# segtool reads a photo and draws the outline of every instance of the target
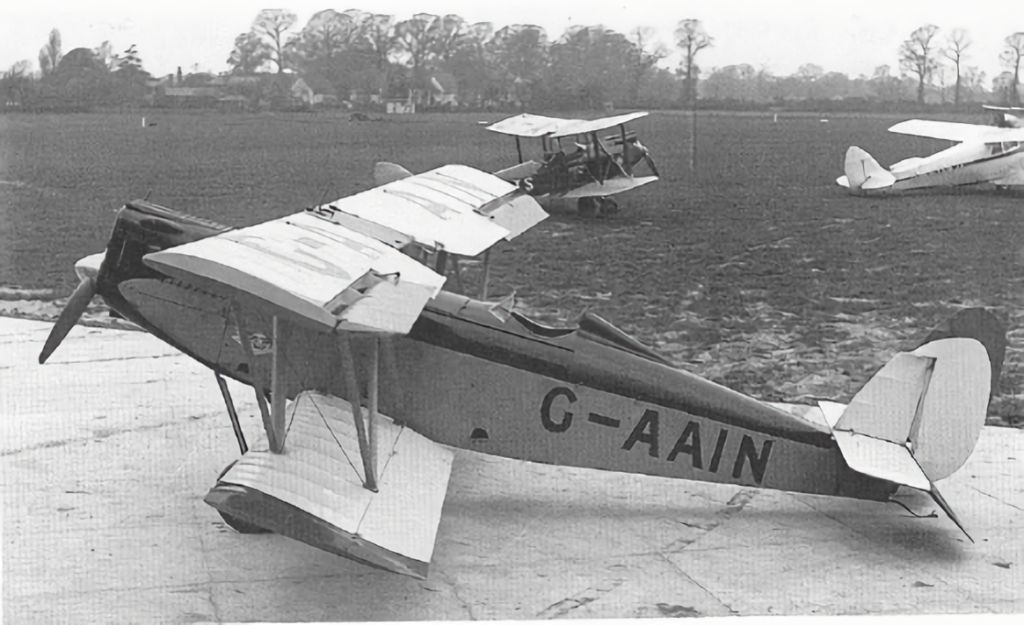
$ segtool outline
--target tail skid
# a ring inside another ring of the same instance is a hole
[[[916,350],[897,354],[859,391],[837,420],[829,420],[833,435],[848,466],[859,473],[928,492],[939,506],[970,539],[963,525],[937,489],[935,482],[949,476],[963,465],[973,450],[985,420],[988,404],[1001,368],[1005,345],[1005,331],[992,314],[980,309],[964,310],[931,333]],[[835,414],[835,404],[822,405],[822,411]]]

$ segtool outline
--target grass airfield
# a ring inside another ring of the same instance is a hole
[[[620,197],[621,211],[610,219],[581,219],[571,207],[550,206],[551,219],[492,253],[492,297],[515,291],[521,306],[548,321],[570,321],[592,309],[669,356],[678,366],[767,400],[807,401],[820,396],[846,401],[888,357],[963,305],[994,307],[1011,330],[1000,395],[992,404],[992,423],[1018,424],[1024,402],[1022,356],[1024,197],[978,188],[955,193],[871,198],[853,198],[834,184],[849,144],[863,146],[883,164],[945,148],[944,142],[891,135],[885,128],[906,117],[796,114],[699,114],[696,172],[689,171],[689,116],[665,111],[632,124],[656,159],[663,180]],[[75,285],[73,261],[103,248],[117,208],[130,199],[141,198],[230,225],[248,225],[369,188],[373,163],[385,159],[417,172],[454,162],[493,171],[516,161],[514,141],[485,131],[481,123],[501,119],[502,114],[397,115],[367,122],[350,122],[347,114],[223,114],[208,112],[140,111],[126,114],[10,115],[0,118],[0,283],[23,289],[0,291],[0,313],[49,318]],[[539,146],[525,142],[527,156],[539,154]],[[983,123],[980,114],[957,120]],[[468,265],[469,283],[480,267]]]

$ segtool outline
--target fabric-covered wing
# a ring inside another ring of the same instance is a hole
[[[648,112],[636,112],[627,114],[593,120],[573,120],[557,129],[552,135],[553,138],[589,133],[603,130],[627,123],[634,120],[648,115]]]
[[[147,255],[143,259],[146,264],[172,277],[230,296],[252,297],[296,321],[327,331],[342,330],[407,333],[428,301],[439,291],[445,279],[387,244],[338,224],[325,221],[310,213],[300,214],[237,230]]]
[[[509,231],[493,213],[499,207],[504,207],[502,215],[512,211],[535,216],[530,226],[547,216],[532,198],[524,198],[514,185],[493,175],[466,166],[448,165],[425,173],[400,179],[359,194],[340,199],[311,211],[326,220],[344,224],[348,228],[363,231],[360,224],[344,217],[354,218],[404,235],[423,246],[465,256],[476,256],[509,235]],[[367,231],[372,237],[383,238],[377,234]]]
[[[648,115],[648,112],[636,112],[621,115],[593,120],[567,119],[556,118],[527,114],[523,114],[500,121],[488,126],[488,130],[504,134],[522,137],[533,138],[549,135],[554,138],[590,133],[614,127]]]
[[[613,195],[641,187],[657,180],[658,176],[647,176],[645,177],[618,177],[607,179],[604,183],[596,182],[591,182],[557,197],[568,199],[586,197],[601,197]]]
[[[524,113],[495,123],[486,128],[491,131],[503,134],[528,138],[540,137],[554,132],[562,125],[575,120],[568,120]]]
[[[1004,141],[1024,141],[1024,129],[996,127],[943,121],[912,119],[897,124],[889,128],[890,132],[901,134],[958,142],[973,141],[985,142]]]

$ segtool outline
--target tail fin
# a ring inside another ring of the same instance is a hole
[[[879,165],[877,161],[861,148],[852,145],[847,152],[845,162],[846,185],[852,193],[882,189],[892,186],[896,182],[896,178],[888,171]]]
[[[926,491],[962,530],[967,533],[935,486],[935,482],[952,474],[966,461],[976,445],[1005,352],[1005,331],[992,314],[981,309],[968,309],[960,313],[935,330],[913,351],[897,354],[859,391],[831,428],[844,458],[851,469],[870,476]]]
[[[380,186],[412,176],[411,172],[402,166],[388,162],[379,162],[375,165],[373,174],[376,187]]]

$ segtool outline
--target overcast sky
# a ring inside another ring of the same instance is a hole
[[[777,75],[789,75],[804,63],[814,63],[829,71],[869,75],[877,65],[898,66],[897,49],[915,28],[931,22],[946,32],[965,27],[974,43],[968,50],[965,65],[975,65],[987,73],[987,83],[1001,71],[998,59],[1005,36],[1024,29],[1024,10],[1019,0],[973,0],[969,2],[903,0],[802,0],[695,2],[675,0],[356,0],[338,5],[327,0],[268,0],[263,2],[175,0],[148,2],[141,0],[36,1],[12,0],[5,9],[0,30],[0,71],[25,58],[38,70],[38,53],[52,28],[61,31],[64,53],[77,47],[94,48],[108,39],[117,53],[136,43],[145,68],[156,76],[171,73],[180,65],[184,71],[222,72],[230,68],[226,63],[235,36],[246,31],[261,8],[287,8],[298,15],[297,31],[318,10],[330,8],[340,11],[353,8],[407,18],[415,13],[458,14],[470,22],[489,21],[497,27],[515,23],[533,23],[545,28],[552,40],[573,24],[600,25],[625,33],[640,25],[655,27],[661,40],[671,46],[674,24],[685,18],[701,19],[715,44],[700,54],[699,62],[704,69],[741,63],[764,67]]]

